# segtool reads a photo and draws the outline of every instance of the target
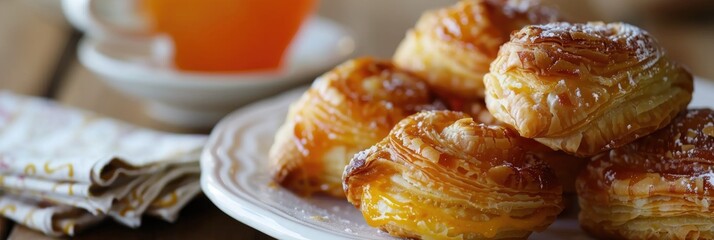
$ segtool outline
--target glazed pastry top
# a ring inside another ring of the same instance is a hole
[[[447,111],[423,111],[400,121],[385,139],[372,147],[357,154],[346,168],[343,177],[345,192],[349,201],[361,210],[369,225],[381,228],[395,236],[415,238],[461,239],[496,238],[522,238],[536,230],[541,230],[551,223],[562,209],[562,188],[552,170],[542,161],[522,147],[528,142],[513,131],[501,126],[491,126],[475,123],[466,113]]]
[[[513,127],[524,137],[534,138],[554,149],[562,150],[580,156],[588,156],[623,145],[664,126],[680,111],[684,109],[690,100],[693,87],[693,76],[683,68],[669,59],[664,51],[650,34],[634,26],[622,23],[608,24],[593,22],[585,24],[557,23],[528,26],[512,34],[510,41],[502,46],[498,56],[491,66],[491,72],[485,76],[487,106],[495,118]]]
[[[418,31],[429,32],[443,40],[470,50],[476,50],[483,53],[493,59],[496,55],[500,45],[507,41],[512,29],[518,29],[526,25],[552,22],[558,19],[557,12],[553,9],[541,5],[539,1],[529,0],[468,0],[457,3],[454,7],[428,12],[416,27]]]
[[[642,187],[647,189],[634,190],[635,193],[656,194],[666,194],[681,193],[714,196],[714,152],[714,112],[710,109],[696,109],[680,114],[669,126],[639,140],[596,157],[583,177],[588,180],[590,189],[608,189],[621,182],[626,181],[630,183],[628,187],[632,189]],[[660,185],[650,181],[639,182],[653,176],[661,176],[659,183],[672,182]]]

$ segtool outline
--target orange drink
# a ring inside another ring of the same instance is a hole
[[[153,31],[167,34],[172,39],[174,47],[174,65],[181,70],[229,72],[276,69],[280,67],[287,49],[305,18],[311,13],[316,0],[143,0],[143,9],[153,26]]]

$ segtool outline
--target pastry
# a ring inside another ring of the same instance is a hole
[[[575,185],[576,179],[581,171],[585,169],[589,159],[572,156],[561,151],[556,151],[551,150],[547,151],[542,151],[534,153],[548,165],[552,169],[563,188],[564,193],[575,195],[576,191]]]
[[[522,147],[546,162],[553,171],[562,185],[564,193],[575,193],[575,181],[578,174],[584,168],[588,161],[588,158],[582,158],[570,155],[560,151],[555,151],[540,143],[531,139],[520,139],[519,141],[523,143]],[[501,122],[495,119],[486,108],[485,103],[479,99],[465,101],[458,98],[441,98],[449,110],[462,112],[471,116],[476,123],[482,123],[486,125],[499,125],[508,126]]]
[[[634,142],[598,155],[588,164],[586,170],[578,177],[577,188],[581,209],[580,222],[585,230],[603,239],[714,239],[714,194],[714,112],[710,109],[684,111],[666,127]]]
[[[575,185],[576,179],[581,171],[583,170],[589,161],[589,158],[584,158],[571,155],[561,151],[552,150],[552,149],[532,139],[520,137],[519,142],[520,146],[527,151],[543,161],[552,169],[563,189],[563,193],[576,194]],[[500,122],[499,123],[508,128],[508,126]]]
[[[510,41],[502,46],[496,59],[491,66],[490,72],[484,77],[487,107],[494,117],[516,129],[522,136],[534,139],[552,148],[583,157],[592,156],[600,152],[621,146],[666,126],[677,113],[685,109],[691,98],[693,83],[692,75],[676,63],[672,62],[650,34],[634,26],[622,23],[590,23],[584,24],[552,23],[526,27],[512,34]]]
[[[509,34],[513,31],[530,24],[553,22],[557,20],[556,13],[553,9],[541,6],[537,0],[464,0],[451,7],[425,12],[416,24],[415,28],[409,31],[394,55],[394,62],[400,67],[411,71],[426,79],[440,95],[455,95],[468,99],[480,98],[484,97],[483,76],[488,72],[490,63],[494,60],[497,55],[499,47],[509,39]]]
[[[346,169],[343,177],[345,193],[349,202],[360,209],[369,226],[378,227],[397,237],[434,239],[526,238],[532,231],[544,230],[553,221],[562,209],[561,188],[554,174],[546,164],[520,147],[520,138],[515,132],[503,127],[477,124],[465,113],[449,111],[423,111],[407,118],[398,123],[388,136],[374,146],[355,155]]]
[[[345,166],[356,152],[367,148],[382,139],[398,121],[422,109],[431,108],[434,100],[424,82],[415,76],[395,68],[392,63],[368,58],[360,58],[345,63],[319,77],[297,102],[292,105],[286,120],[277,133],[269,154],[271,171],[276,182],[302,195],[309,195],[315,193],[323,193],[337,197],[343,197],[341,176]]]
[[[454,97],[442,97],[439,101],[443,102],[448,110],[456,111],[465,113],[472,117],[476,123],[482,123],[488,125],[498,125],[502,123],[494,118],[488,111],[485,104],[484,100],[480,99],[474,99],[466,100],[462,98]]]

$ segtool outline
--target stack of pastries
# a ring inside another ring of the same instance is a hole
[[[564,209],[564,195],[577,192],[580,208],[580,223],[587,232],[604,239],[714,239],[714,221],[709,197],[714,195],[714,111],[708,109],[686,110],[693,92],[693,76],[672,60],[651,35],[638,27],[623,23],[561,23],[556,11],[533,0],[463,0],[453,6],[426,12],[399,46],[392,61],[363,58],[351,60],[322,75],[291,107],[284,125],[279,129],[270,152],[270,169],[276,182],[298,194],[306,196],[319,194],[346,199],[361,211],[368,224],[398,237],[421,239],[524,239],[533,232],[546,229]]]

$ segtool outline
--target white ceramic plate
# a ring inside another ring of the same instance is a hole
[[[175,125],[193,127],[211,127],[226,114],[247,103],[308,82],[313,77],[333,67],[343,61],[353,52],[355,43],[345,27],[328,19],[316,16],[307,21],[296,36],[286,56],[286,61],[280,70],[270,71],[256,71],[236,73],[217,73],[182,71],[168,66],[165,60],[156,59],[159,44],[143,41],[111,41],[86,37],[79,43],[78,56],[80,61],[90,70],[101,77],[104,81],[122,92],[147,101],[150,116]]]
[[[296,100],[306,89],[300,88],[283,94],[274,98],[250,105],[231,114],[220,122],[213,132],[201,158],[202,177],[201,182],[205,194],[223,211],[234,218],[275,238],[282,239],[394,239],[385,233],[366,225],[359,211],[345,201],[326,197],[301,198],[282,188],[271,184],[267,168],[268,154],[276,130],[283,122],[290,104]],[[574,211],[560,218],[545,231],[531,235],[531,239],[590,239],[579,228]],[[707,107],[714,108],[714,82],[697,81],[695,95],[690,107]]]

